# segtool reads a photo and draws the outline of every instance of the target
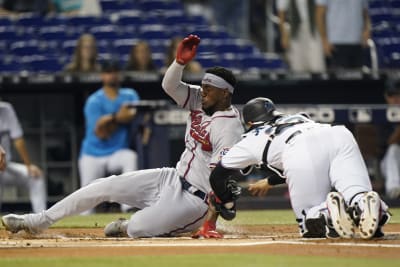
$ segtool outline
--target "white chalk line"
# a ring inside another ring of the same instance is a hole
[[[171,238],[145,239],[133,240],[128,238],[112,239],[96,239],[68,238],[60,238],[62,239],[44,240],[39,239],[27,240],[6,240],[0,241],[0,248],[26,248],[30,247],[35,248],[41,247],[52,248],[89,247],[244,247],[270,245],[295,245],[332,246],[353,247],[398,248],[400,249],[400,243],[393,244],[383,243],[365,243],[355,242],[345,241],[341,242],[336,240],[333,242],[315,242],[317,241],[326,239],[312,239],[316,241],[313,241],[301,239],[293,240],[257,240],[223,239],[206,239],[194,240],[190,238]]]

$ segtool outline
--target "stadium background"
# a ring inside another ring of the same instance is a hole
[[[219,65],[233,69],[239,80],[233,102],[239,106],[254,97],[261,96],[271,97],[282,108],[305,108],[321,121],[334,114],[331,123],[340,123],[348,125],[360,143],[377,190],[383,193],[382,179],[377,168],[378,161],[382,155],[382,137],[376,129],[385,129],[388,125],[399,121],[397,110],[387,115],[383,95],[387,78],[400,78],[399,18],[400,10],[399,1],[370,1],[370,13],[372,24],[372,46],[365,51],[365,67],[361,70],[345,70],[325,73],[320,75],[304,73],[298,74],[290,73],[277,43],[279,38],[274,16],[275,12],[273,1],[263,1],[263,25],[259,25],[264,31],[266,40],[262,41],[231,35],[223,26],[213,24],[201,15],[189,15],[181,1],[174,0],[170,1],[155,0],[147,1],[120,1],[100,0],[104,12],[100,17],[71,17],[55,16],[43,17],[31,13],[18,19],[0,18],[0,86],[1,98],[13,104],[21,121],[33,160],[43,168],[48,178],[48,191],[50,204],[79,187],[77,172],[77,158],[83,131],[83,105],[87,96],[101,86],[99,74],[66,74],[61,70],[69,60],[79,35],[84,32],[91,32],[98,39],[99,61],[118,58],[123,66],[126,62],[128,53],[133,44],[142,38],[150,43],[156,65],[162,67],[166,46],[172,36],[184,36],[190,33],[198,34],[202,39],[197,58],[204,68]],[[136,147],[142,155],[140,163],[142,167],[174,166],[183,146],[184,113],[176,108],[160,87],[162,76],[161,72],[147,73],[123,72],[123,86],[134,87],[145,101],[141,110],[150,110],[154,114],[152,139],[148,148]],[[290,207],[283,188],[262,201],[244,197],[239,208]],[[29,210],[29,203],[26,193],[14,187],[4,189],[3,211]],[[200,84],[201,75],[186,75],[184,81]],[[161,155],[152,148],[164,149],[169,152]],[[388,204],[398,205],[397,200]]]

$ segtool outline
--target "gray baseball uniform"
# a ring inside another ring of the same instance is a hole
[[[0,143],[3,147],[6,153],[7,161],[7,165],[6,170],[0,173],[0,205],[1,202],[4,185],[15,185],[27,188],[28,189],[33,212],[39,212],[46,209],[46,204],[47,194],[45,184],[45,180],[41,177],[33,178],[29,176],[27,167],[23,164],[15,162],[11,162],[12,155],[11,154],[11,150],[12,140],[23,137],[23,132],[15,112],[11,104],[6,102],[0,102]]]
[[[38,214],[29,214],[25,216],[26,223],[32,230],[45,229],[53,223],[67,216],[79,213],[90,208],[103,201],[113,201],[140,208],[131,218],[128,224],[127,233],[131,237],[172,236],[179,233],[192,231],[200,227],[207,212],[206,194],[211,190],[209,182],[210,168],[217,163],[224,153],[240,139],[242,128],[239,112],[232,106],[227,110],[215,112],[212,116],[207,116],[201,108],[201,92],[200,87],[186,84],[180,81],[184,67],[174,62],[167,71],[162,84],[165,91],[182,107],[190,110],[185,137],[185,149],[176,168],[168,168],[144,170],[125,173],[121,175],[98,179],[68,196],[46,211]]]

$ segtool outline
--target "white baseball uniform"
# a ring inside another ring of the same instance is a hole
[[[325,200],[332,187],[342,194],[347,204],[359,193],[373,190],[372,189],[367,170],[357,144],[351,132],[343,126],[335,126],[317,123],[300,114],[283,116],[276,121],[276,125],[281,125],[281,131],[277,133],[277,126],[265,125],[248,132],[244,139],[231,148],[221,161],[222,166],[226,168],[242,169],[250,165],[265,163],[282,172],[288,186],[292,207],[297,219],[304,220],[304,216],[308,218],[318,218],[321,213],[327,214]],[[266,159],[262,157],[268,141],[271,140]],[[293,125],[283,126],[289,123],[298,123]]]
[[[242,126],[239,112],[232,105],[228,110],[215,112],[212,116],[208,116],[201,108],[201,87],[187,84],[180,81],[184,67],[174,62],[167,71],[162,84],[165,91],[182,107],[190,110],[185,137],[185,149],[176,168],[167,168],[143,170],[125,173],[121,175],[98,179],[68,196],[49,209],[39,214],[29,214],[25,216],[26,223],[32,230],[45,229],[53,223],[67,216],[77,214],[92,207],[103,201],[113,201],[130,205],[141,209],[132,216],[128,224],[127,233],[131,237],[172,236],[179,233],[193,231],[201,226],[208,209],[206,193],[212,191],[209,183],[210,167],[215,165],[226,151],[238,141],[242,132]]]
[[[23,187],[29,190],[29,195],[33,211],[38,213],[46,208],[47,195],[44,177],[30,177],[26,165],[11,161],[12,156],[11,153],[12,140],[23,137],[23,132],[13,107],[10,103],[4,102],[0,102],[0,142],[6,152],[7,166],[3,172],[0,172],[0,209],[1,207],[2,193],[5,185],[15,185]]]

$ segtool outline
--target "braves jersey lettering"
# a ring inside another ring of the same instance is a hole
[[[201,111],[192,111],[190,115],[191,117],[191,123],[190,134],[194,139],[200,143],[201,143],[201,148],[205,151],[212,151],[212,146],[210,140],[210,134],[207,128],[210,124],[212,122],[208,121],[202,121],[202,116]]]

